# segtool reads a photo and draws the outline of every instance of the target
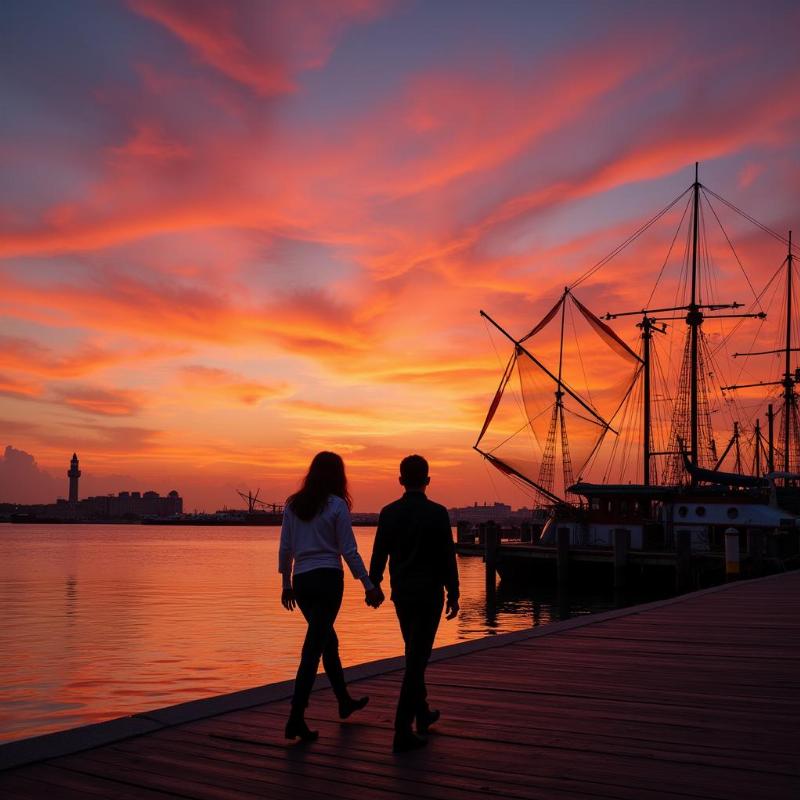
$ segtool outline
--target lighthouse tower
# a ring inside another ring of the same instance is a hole
[[[78,503],[78,480],[81,474],[79,468],[79,463],[77,455],[74,452],[70,464],[70,469],[67,474],[69,478],[69,503]]]

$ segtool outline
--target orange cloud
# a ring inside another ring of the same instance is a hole
[[[295,398],[286,404],[288,410],[302,413],[309,412],[314,415],[325,416],[333,416],[337,417],[341,416],[372,417],[376,416],[376,410],[367,406],[341,405],[336,405],[315,401],[306,400]]]
[[[20,337],[0,336],[0,367],[8,368],[31,374],[55,378],[65,378],[81,376],[116,363],[127,361],[133,354],[128,351],[124,353],[114,352],[89,344],[81,345],[75,352],[68,354],[60,354],[53,350],[30,339]]]
[[[22,381],[7,375],[0,375],[0,394],[8,396],[24,399],[39,398],[43,393],[43,387],[41,384]]]
[[[372,350],[369,324],[356,324],[348,307],[331,301],[323,291],[287,293],[259,305],[220,295],[211,291],[170,282],[153,284],[120,276],[112,276],[106,284],[91,286],[69,284],[53,285],[46,291],[22,280],[8,279],[5,286],[5,299],[15,305],[21,316],[28,309],[45,307],[57,311],[73,324],[89,325],[96,330],[151,336],[179,343],[195,342],[232,345],[260,343],[313,357],[343,359]],[[46,356],[46,351],[33,343],[17,342],[0,363],[21,368],[27,363],[35,364],[34,368],[67,376],[93,364],[110,363],[119,357],[90,351],[64,362]]]
[[[272,385],[246,379],[241,376],[227,370],[199,365],[189,365],[181,368],[180,372],[184,386],[191,391],[196,391],[204,400],[209,398],[233,400],[235,403],[250,406],[256,405],[265,399],[285,396],[289,390],[288,383],[278,382]]]
[[[62,403],[70,407],[89,414],[107,416],[130,416],[138,414],[144,406],[145,400],[144,392],[136,391],[84,386],[61,387],[55,392]]]
[[[151,364],[155,360],[183,354],[187,348],[179,345],[155,344],[143,344],[129,336],[127,340],[113,349],[95,344],[91,341],[84,341],[69,351],[63,352],[28,338],[0,335],[0,367],[27,375],[33,375],[48,379],[63,379],[81,377],[115,367],[147,362]],[[5,299],[20,298],[26,305],[15,308],[15,316],[24,319],[28,318],[38,322],[42,321],[36,309],[45,310],[44,318],[53,321],[53,313],[63,309],[78,325],[88,320],[80,314],[92,315],[91,305],[87,304],[77,315],[74,308],[67,312],[67,306],[46,292],[26,286],[16,296],[12,288],[15,284],[10,281],[7,285],[10,291]],[[136,335],[135,325],[124,329],[127,334]],[[99,331],[109,331],[107,326]]]
[[[140,455],[145,456],[156,453],[159,440],[163,439],[163,432],[151,427],[100,423],[83,420],[76,426],[53,427],[48,420],[33,422],[8,418],[0,418],[0,437],[8,441],[25,442],[25,447],[46,454],[46,461],[60,465],[59,457],[63,460],[65,452],[82,451],[91,454],[105,465],[118,459],[123,463]]]

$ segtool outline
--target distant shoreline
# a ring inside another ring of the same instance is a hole
[[[207,520],[156,520],[94,519],[58,519],[42,518],[18,519],[0,518],[0,524],[21,525],[114,525],[174,527],[281,527],[281,520],[274,520],[261,522],[229,520],[219,521]],[[374,527],[377,523],[377,514],[375,521],[354,520],[352,523],[353,527]]]

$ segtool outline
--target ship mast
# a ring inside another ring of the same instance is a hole
[[[767,469],[768,473],[772,473],[774,470],[774,416],[773,405],[769,404],[767,409],[768,427],[768,450]]]
[[[787,262],[787,303],[785,356],[784,393],[784,471],[788,473],[790,469],[790,432],[791,422],[795,401],[795,394],[794,389],[795,381],[791,371],[791,365],[790,361],[792,349],[791,344],[792,283],[792,232],[789,230]]]
[[[641,324],[643,343],[644,376],[643,395],[644,406],[643,423],[643,479],[644,485],[650,485],[650,460],[651,438],[651,361],[650,344],[652,336],[652,322],[645,314]]]
[[[651,342],[654,331],[665,333],[667,327],[657,325],[655,319],[650,317],[645,314],[637,325],[642,330],[643,350],[643,429],[642,433],[643,445],[643,485],[651,485],[651,459],[654,454],[651,451],[652,439],[651,387],[652,383],[651,360]]]
[[[754,434],[754,439],[755,443],[754,450],[753,473],[756,477],[761,477],[761,459],[762,437],[759,418],[757,418],[755,423]]]
[[[702,312],[741,308],[743,304],[735,302],[727,304],[700,303],[698,281],[699,206],[700,202],[699,162],[695,162],[695,179],[692,185],[692,221],[691,290],[690,301],[688,305],[605,314],[604,319],[610,320],[625,316],[642,315],[644,321],[638,325],[643,330],[645,367],[644,372],[645,389],[644,394],[644,482],[647,486],[650,481],[650,461],[653,455],[681,455],[682,445],[674,452],[653,453],[650,447],[651,421],[650,374],[650,337],[653,329],[660,330],[653,323],[674,320],[672,316],[651,316],[673,312],[686,311],[685,321],[689,329],[688,365],[689,369],[689,408],[690,446],[689,459],[694,466],[699,466],[699,443],[700,329],[705,319],[756,317],[764,319],[764,313],[718,314],[708,317]],[[696,484],[697,478],[692,474],[692,485]],[[684,437],[677,435],[676,441],[681,442]]]
[[[797,352],[800,348],[792,346],[791,326],[792,322],[793,275],[792,231],[789,231],[787,256],[785,262],[787,268],[786,277],[786,317],[785,346],[780,349],[742,353],[734,353],[734,357],[758,355],[784,354],[784,374],[781,381],[766,381],[722,387],[723,391],[764,386],[783,386],[783,444],[784,448],[783,459],[783,470],[787,473],[791,471],[791,437],[792,423],[796,418],[796,397],[795,387],[798,382],[798,373],[791,368],[791,352]],[[768,408],[768,423],[769,449],[767,467],[769,472],[774,470],[773,410],[771,403]]]
[[[564,394],[561,388],[563,371],[564,339],[564,333],[566,306],[566,300],[570,288],[565,287],[561,307],[559,361],[558,370],[558,381],[556,386],[554,414],[552,419],[551,430],[548,435],[548,447],[552,448],[550,455],[550,461],[554,460],[555,450],[555,432],[557,423],[560,435],[562,468],[565,495],[568,487],[574,483],[564,414],[563,399]],[[544,454],[543,468],[547,461],[548,453]],[[552,473],[549,480],[552,486],[553,478]]]
[[[686,322],[690,329],[690,356],[691,360],[690,383],[690,458],[693,465],[699,466],[698,455],[699,422],[698,415],[698,349],[699,329],[703,320],[703,315],[697,303],[697,254],[699,211],[699,163],[695,162],[695,180],[693,186],[693,215],[691,299],[687,311]],[[695,475],[692,475],[692,485],[696,483]]]

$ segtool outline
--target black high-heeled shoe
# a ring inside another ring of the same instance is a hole
[[[431,726],[437,722],[440,718],[440,711],[438,710],[428,709],[428,710],[416,716],[416,727],[417,733],[423,735],[427,734]]]
[[[340,701],[338,707],[340,719],[346,719],[353,713],[364,708],[369,701],[368,695],[357,699],[348,698],[344,702]]]
[[[286,724],[285,735],[286,739],[292,739],[299,738],[303,741],[310,742],[316,740],[319,735],[318,731],[309,729],[303,718],[298,718],[290,717]]]

